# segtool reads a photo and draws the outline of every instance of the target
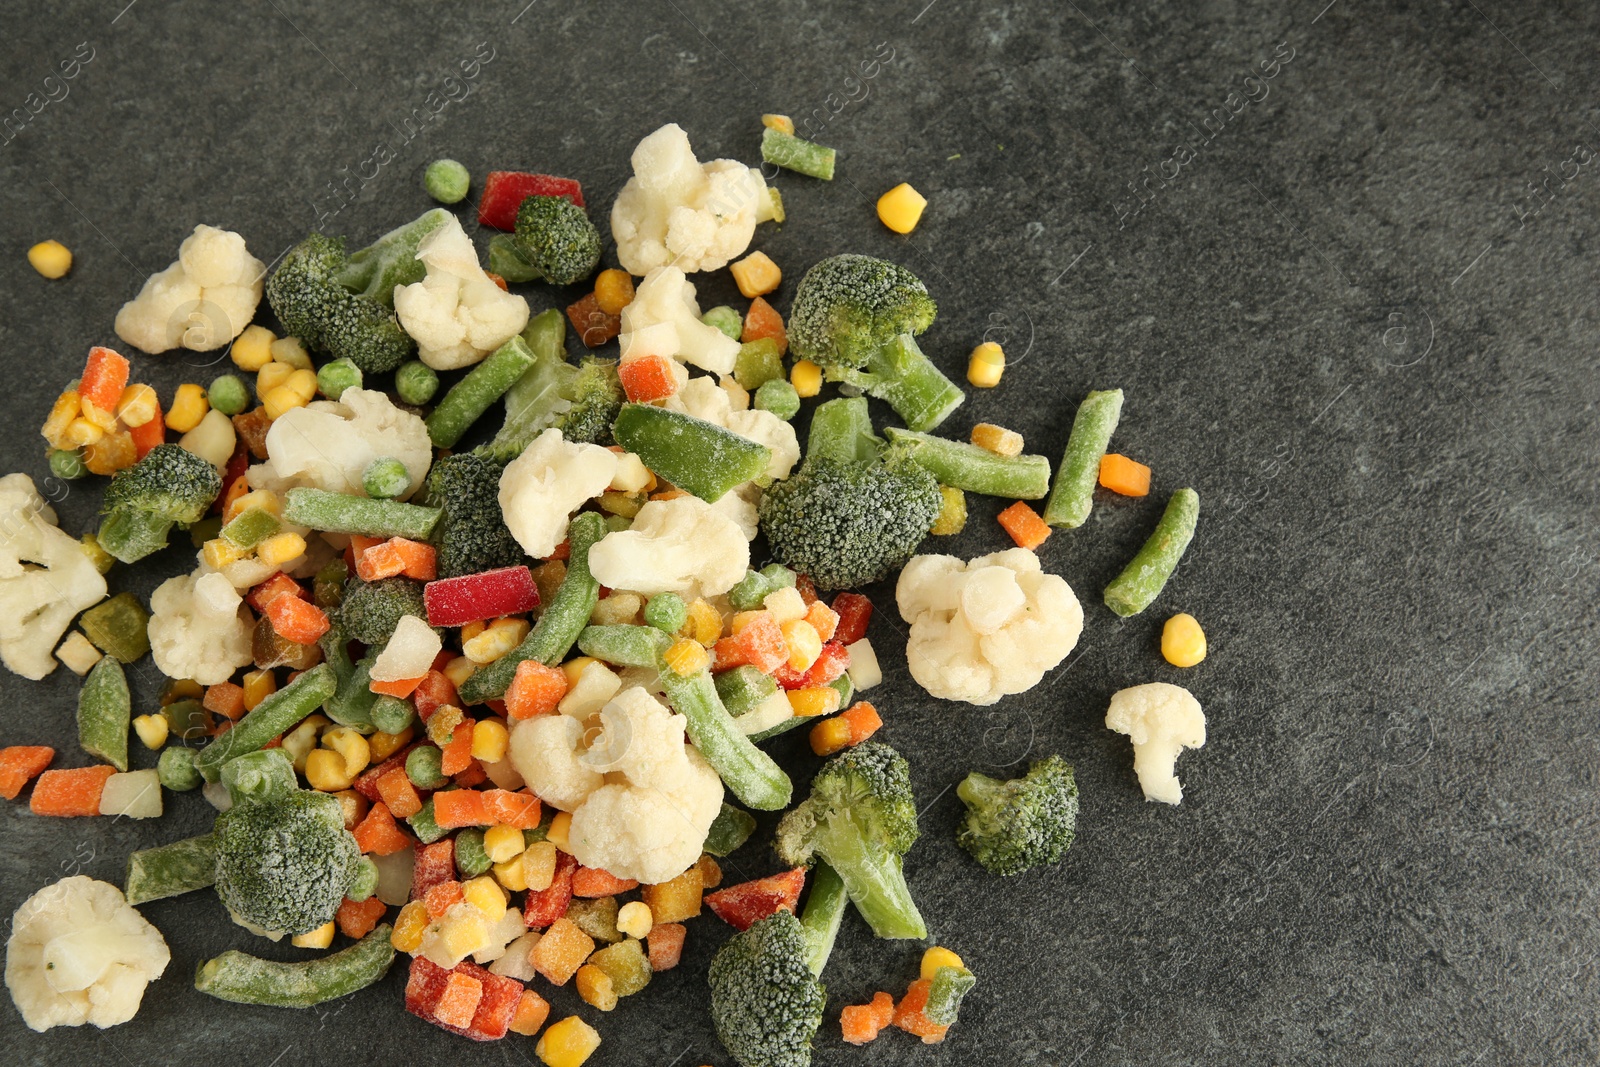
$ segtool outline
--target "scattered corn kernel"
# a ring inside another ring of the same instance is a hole
[[[67,274],[72,264],[72,253],[61,243],[52,239],[40,242],[30,247],[27,253],[28,263],[43,277],[53,280],[61,278]]]
[[[243,493],[229,502],[225,510],[225,521],[229,521],[246,511],[256,509],[263,510],[275,515],[281,515],[281,501],[275,492],[266,488]]]
[[[882,195],[877,202],[877,214],[883,224],[896,233],[908,234],[916,228],[928,201],[908,183],[901,183]]]
[[[795,716],[803,717],[813,717],[832,714],[840,709],[840,692],[831,686],[821,686],[784,691]]]
[[[391,931],[391,944],[398,952],[413,953],[420,948],[423,935],[430,922],[425,903],[421,899],[411,901],[404,905],[397,917]]]
[[[500,824],[491,827],[484,832],[483,847],[491,862],[496,864],[508,862],[519,857],[524,850],[524,841],[521,829],[507,825]]]
[[[608,315],[616,315],[633,300],[635,289],[632,277],[628,272],[618,269],[607,269],[598,275],[595,282],[594,297],[601,311]]]
[[[489,620],[475,620],[462,625],[460,632],[460,637],[463,642],[469,641],[481,634],[487,629]]]
[[[797,360],[790,371],[790,383],[800,398],[809,398],[817,396],[820,392],[822,383],[822,371],[819,365],[809,360]]]
[[[156,416],[159,405],[157,394],[151,386],[141,383],[134,383],[125,387],[116,407],[115,416],[125,426],[133,428],[145,425]]]
[[[209,409],[209,402],[206,390],[197,384],[188,383],[178,386],[173,403],[166,415],[165,422],[167,429],[180,433],[185,433],[197,426]]]
[[[459,656],[452,660],[444,667],[443,672],[453,685],[458,688],[477,671],[477,665],[465,656]]]
[[[244,693],[244,706],[247,711],[252,710],[266,698],[277,690],[276,677],[270,669],[248,671],[243,677],[242,682]]]
[[[680,638],[671,645],[663,656],[663,661],[669,670],[680,676],[689,676],[709,666],[709,656],[704,645],[690,638]]]
[[[842,717],[831,717],[817,723],[811,728],[809,739],[812,750],[817,756],[825,757],[838,752],[849,746],[850,740],[850,731],[848,723]]]
[[[214,570],[219,570],[246,557],[249,553],[240,549],[225,539],[218,537],[208,541],[202,546],[202,553],[205,563]]]
[[[802,618],[781,624],[781,629],[788,651],[788,666],[795,671],[804,671],[810,668],[820,654],[823,643],[817,630],[811,623]]]
[[[92,445],[101,439],[106,431],[80,415],[67,425],[62,436],[64,447],[69,449]]]
[[[722,616],[705,598],[696,598],[687,608],[687,619],[683,632],[688,637],[706,647],[713,645],[722,636]]]
[[[257,558],[266,565],[280,567],[303,556],[307,550],[307,544],[303,536],[292,531],[286,531],[267,538],[259,543],[255,549]]]
[[[229,354],[236,366],[247,372],[256,372],[273,360],[271,346],[275,338],[270,330],[260,325],[253,325],[246,328],[234,341]]]
[[[491,876],[484,875],[469,880],[462,885],[462,893],[464,901],[481,912],[490,923],[499,922],[506,913],[508,901],[506,891],[499,886]]]
[[[562,851],[568,851],[570,827],[572,820],[571,812],[558,812],[552,820],[547,832],[547,841]]]
[[[777,264],[762,251],[757,251],[734,263],[729,268],[742,295],[750,299],[770,293],[777,289],[781,283],[782,273]]]
[[[74,631],[57,649],[55,654],[58,659],[77,675],[83,676],[102,658],[102,654],[81,631]]]
[[[167,743],[169,732],[169,725],[165,716],[157,714],[146,714],[135,717],[132,723],[136,734],[148,750],[159,750]]]
[[[109,432],[116,426],[116,416],[114,410],[104,410],[96,406],[89,397],[80,397],[81,416],[105,432]]]
[[[648,905],[642,901],[630,901],[619,908],[616,920],[616,926],[619,932],[625,935],[641,939],[645,938],[653,927],[653,917]]]
[[[379,761],[385,760],[411,741],[415,732],[413,727],[408,725],[405,729],[396,734],[379,731],[368,736],[369,747],[373,759]]]
[[[535,1048],[535,1053],[547,1067],[580,1067],[600,1045],[601,1039],[597,1031],[578,1016],[570,1016],[546,1028]]]
[[[349,727],[340,726],[322,733],[321,743],[324,747],[340,754],[345,760],[344,774],[352,779],[363,771],[371,763],[371,755],[369,743],[366,737]]]
[[[786,586],[767,595],[763,601],[763,607],[773,615],[780,625],[805,618],[808,610],[804,598],[795,586]]]
[[[492,865],[491,872],[497,883],[509,892],[519,892],[529,888],[526,876],[525,862],[520,854],[510,860]]]
[[[281,385],[264,394],[263,399],[263,407],[268,418],[274,420],[291,410],[303,407],[308,403],[308,398],[302,396],[288,385]]]
[[[323,792],[337,792],[351,787],[355,776],[345,772],[345,758],[339,753],[329,749],[317,748],[308,753],[305,762],[305,775],[312,789]]]
[[[288,388],[308,403],[317,395],[318,385],[315,372],[305,368],[299,368],[294,370],[283,383],[283,387]]]
[[[482,665],[495,661],[514,649],[527,636],[530,626],[525,619],[508,618],[498,619],[471,638],[464,638],[462,648],[464,655],[475,664]]]
[[[962,958],[949,949],[936,946],[926,950],[921,958],[919,978],[931,981],[942,966],[965,970]]]
[[[506,725],[498,719],[485,719],[474,723],[471,752],[473,758],[486,763],[498,763],[506,757],[509,741],[509,735]]]
[[[1168,619],[1164,625],[1161,638],[1161,649],[1163,657],[1171,664],[1178,667],[1191,667],[1203,661],[1207,654],[1207,643],[1205,634],[1197,620],[1187,613],[1179,613]]]
[[[314,370],[310,356],[302,342],[295,337],[285,337],[271,341],[270,352],[272,361],[286,364],[297,369]]]
[[[295,935],[291,938],[291,942],[294,947],[314,949],[326,949],[331,945],[337,924],[331,920],[322,926],[302,934]]]
[[[52,447],[63,447],[65,440],[64,435],[68,426],[79,416],[81,409],[80,397],[76,390],[63,391],[58,397],[40,431]]]
[[[1016,432],[994,424],[980,423],[973,427],[970,438],[972,444],[997,455],[1009,457],[1021,454],[1024,446],[1024,438]]]
[[[639,596],[631,593],[614,593],[598,601],[591,615],[591,622],[597,625],[622,625],[635,623],[644,603]]]
[[[974,348],[969,358],[967,377],[970,384],[979,388],[993,388],[999,384],[1005,367],[1005,357],[1002,347],[994,342],[984,342]]]
[[[795,134],[795,128],[792,120],[789,116],[780,114],[763,114],[761,118],[764,126],[792,136]]]

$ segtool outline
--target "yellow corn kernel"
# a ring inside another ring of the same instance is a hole
[[[130,432],[123,430],[105,433],[100,439],[90,444],[84,449],[83,458],[85,467],[93,474],[109,475],[133,465],[138,457]]]
[[[42,434],[50,445],[57,448],[64,447],[66,429],[80,414],[81,404],[78,392],[73,389],[62,392],[58,397],[41,429]]]
[[[104,437],[104,430],[80,415],[69,423],[62,436],[62,447],[70,449],[92,445]]]
[[[331,920],[322,926],[302,934],[295,935],[290,939],[293,947],[315,949],[326,949],[331,945],[336,927],[335,922]]]
[[[41,276],[52,280],[61,278],[68,273],[72,264],[72,253],[61,243],[52,239],[40,242],[30,247],[27,253],[28,262]]]
[[[107,433],[113,430],[116,424],[116,415],[114,410],[110,411],[100,409],[87,397],[80,397],[81,416]]]
[[[628,272],[617,269],[607,269],[598,275],[595,282],[594,294],[601,311],[608,315],[616,315],[634,299],[635,288],[632,277]]]
[[[474,620],[463,625],[460,629],[460,638],[463,642],[471,640],[485,631],[488,626],[488,620]]]
[[[308,755],[317,745],[318,735],[323,728],[331,725],[330,721],[325,715],[313,714],[284,734],[281,743],[284,752],[289,755],[297,772],[305,774]]]
[[[316,396],[318,388],[316,375],[314,371],[304,368],[294,370],[284,382],[283,387],[288,388],[308,402]]]
[[[776,263],[763,252],[757,251],[734,263],[729,268],[742,295],[750,299],[770,293],[778,288],[782,279],[782,272]]]
[[[561,669],[566,677],[569,689],[577,684],[584,669],[589,665],[599,661],[589,656],[579,656],[561,665]]]
[[[385,760],[411,741],[415,732],[413,726],[408,726],[398,733],[375,732],[367,737],[372,759],[379,761]]]
[[[557,863],[557,846],[552,840],[533,843],[523,853],[519,859],[519,863],[526,888],[533,891],[542,891],[552,884]]]
[[[967,508],[965,495],[962,490],[946,486],[939,486],[942,500],[941,509],[930,529],[930,534],[937,536],[947,536],[957,534],[964,528],[967,518]]]
[[[478,721],[474,726],[471,747],[471,753],[473,758],[486,763],[498,763],[506,757],[510,735],[506,726],[501,720],[491,718]]]
[[[276,691],[277,685],[275,676],[269,668],[246,672],[241,683],[244,691],[243,704],[247,711],[252,710],[266,698]]]
[[[340,804],[343,824],[347,830],[353,831],[370,811],[370,803],[366,797],[353,788],[333,794]]]
[[[819,395],[822,383],[822,372],[820,366],[810,360],[797,360],[791,369],[790,382],[801,398],[810,398]]]
[[[584,964],[576,973],[576,988],[580,998],[590,1005],[601,1011],[609,1011],[614,1009],[619,999],[615,991],[614,984],[609,974],[594,964]]]
[[[146,714],[135,717],[132,724],[137,735],[148,750],[159,750],[167,743],[169,732],[169,725],[165,715]]]
[[[619,909],[616,920],[616,927],[619,932],[642,940],[648,935],[654,924],[652,913],[648,905],[642,901],[627,902]]]
[[[281,385],[264,394],[262,405],[269,419],[274,420],[286,413],[306,405],[310,401],[287,385]]]
[[[145,425],[155,416],[159,406],[157,394],[151,386],[141,383],[126,385],[116,406],[115,417],[127,427],[134,428]]]
[[[840,751],[849,746],[851,733],[848,723],[841,717],[831,717],[817,723],[810,730],[809,741],[814,754],[820,757],[825,757]]]
[[[794,715],[801,717],[813,717],[833,714],[839,710],[840,696],[838,689],[828,686],[820,686],[785,691]]]
[[[271,331],[264,326],[253,325],[246,328],[232,343],[230,354],[233,361],[242,371],[255,373],[274,359],[270,347],[275,339]]]
[[[789,116],[780,114],[763,114],[761,117],[763,126],[774,129],[780,132],[793,136],[796,131],[792,120]]]
[[[352,787],[354,776],[346,773],[344,758],[341,754],[328,749],[319,749],[312,750],[306,757],[305,774],[312,789],[324,792],[337,792]]]
[[[168,679],[160,691],[160,705],[164,707],[181,700],[191,699],[200,701],[204,695],[204,688],[199,683],[186,679]]]
[[[540,1037],[534,1051],[547,1067],[580,1067],[600,1045],[601,1039],[597,1031],[578,1016],[570,1016],[549,1026]]]
[[[669,647],[663,657],[663,661],[667,668],[680,676],[687,677],[709,666],[709,657],[704,645],[690,638],[680,638]]]
[[[1205,634],[1197,620],[1187,613],[1180,613],[1169,618],[1164,625],[1161,638],[1161,651],[1164,658],[1171,664],[1178,667],[1191,667],[1203,661],[1207,654],[1207,643]]]
[[[822,643],[819,633],[811,623],[803,618],[783,623],[781,629],[788,651],[788,664],[792,670],[804,671],[810,668],[820,654],[822,647]]]
[[[547,841],[563,852],[569,851],[569,836],[572,817],[571,812],[558,812],[554,817],[547,832]]]
[[[949,967],[966,970],[961,957],[948,949],[936,946],[926,950],[921,959],[919,977],[924,980],[932,980],[941,967]]]
[[[705,598],[697,598],[688,605],[686,623],[683,631],[684,635],[706,647],[713,645],[722,635],[722,616]]]
[[[520,856],[524,850],[522,830],[509,825],[500,824],[489,827],[483,834],[483,847],[488,858],[495,864],[504,863]]]
[[[1024,441],[1022,435],[998,425],[986,423],[979,423],[972,428],[970,439],[972,444],[997,455],[1010,457],[1019,455],[1023,451]]]
[[[429,917],[425,903],[421,900],[413,900],[403,906],[395,921],[391,931],[391,944],[398,952],[415,953],[421,946],[423,935],[429,924]]]
[[[203,559],[208,566],[214,570],[219,570],[244,558],[248,553],[239,549],[225,539],[219,537],[205,542],[202,548]]]
[[[321,738],[321,745],[338,753],[345,759],[345,773],[352,779],[366,769],[371,761],[370,745],[366,737],[349,727],[340,726],[325,732]]]
[[[496,621],[472,637],[463,639],[462,648],[463,654],[475,664],[482,665],[490,663],[500,658],[519,645],[528,632],[530,626],[525,619],[505,619]]]
[[[272,341],[270,346],[271,360],[299,369],[313,370],[313,363],[304,345],[298,338],[286,337]]]
[[[877,214],[885,226],[898,234],[909,234],[916,227],[928,201],[908,183],[901,183],[882,195],[877,202]]]
[[[993,388],[999,384],[1005,367],[1005,356],[1002,347],[994,342],[983,342],[974,348],[969,358],[967,377],[970,384],[979,388]]]
[[[459,656],[452,660],[444,667],[443,672],[453,685],[459,688],[477,671],[477,665],[465,656]]]
[[[735,613],[729,622],[728,633],[736,635],[740,632],[759,615],[771,613],[759,609]]]
[[[165,418],[166,429],[181,433],[185,433],[195,428],[209,410],[209,401],[206,391],[200,386],[191,382],[178,386],[174,400]]]
[[[303,536],[292,531],[285,531],[267,538],[258,544],[255,549],[256,556],[261,562],[270,566],[280,567],[303,556],[307,550],[307,544]]]
[[[263,510],[275,515],[281,515],[281,501],[276,493],[267,489],[260,489],[244,493],[235,498],[226,505],[224,519],[229,521],[248,510],[257,509]]]
[[[463,883],[462,888],[463,900],[483,914],[491,924],[500,921],[506,913],[508,900],[506,892],[489,876],[483,875],[471,879]]]
[[[296,369],[288,364],[274,361],[262,366],[257,373],[256,386],[257,395],[264,397],[273,390],[288,383],[290,376],[294,374]]]
[[[763,600],[763,607],[773,615],[780,625],[807,617],[808,607],[798,589],[793,586],[785,586],[767,595]]]
[[[107,574],[116,561],[100,544],[95,533],[87,531],[80,539],[79,544],[81,549],[100,574]]]

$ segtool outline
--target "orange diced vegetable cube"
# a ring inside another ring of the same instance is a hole
[[[738,650],[742,653],[747,663],[766,673],[770,673],[785,663],[789,657],[789,650],[780,625],[770,611],[756,611],[748,613],[748,619],[735,635]]]
[[[521,996],[509,1027],[510,1031],[526,1036],[533,1036],[539,1031],[548,1017],[550,1010],[550,1004],[538,994],[530,990],[524,990]]]
[[[469,720],[457,725],[451,741],[442,747],[442,758],[441,771],[448,776],[453,776],[466,770],[472,762],[471,748],[474,725],[473,721]]]
[[[78,387],[80,403],[91,404],[102,413],[113,413],[128,381],[130,365],[127,359],[109,348],[95,346],[90,349],[84,371]]]
[[[236,720],[243,716],[246,710],[244,706],[244,690],[241,686],[231,682],[223,682],[208,687],[202,703],[207,710],[231,720]]]
[[[275,632],[285,640],[304,645],[313,644],[329,630],[331,623],[325,611],[310,602],[291,595],[281,595],[273,599],[266,609],[266,614]]]
[[[364,581],[375,581],[400,575],[404,568],[404,562],[400,554],[391,542],[382,542],[356,554],[356,568],[357,576]]]
[[[374,802],[366,815],[352,832],[362,853],[383,856],[400,852],[412,844],[411,838],[400,828],[386,801]],[[422,806],[418,800],[417,811]],[[383,781],[380,777],[380,790]],[[416,795],[413,788],[412,795]]]
[[[464,788],[437,792],[433,796],[435,822],[442,828],[452,828],[490,825],[491,821],[485,809],[482,793],[474,789]]]
[[[678,923],[699,915],[702,909],[703,883],[699,867],[690,868],[680,875],[666,882],[644,886],[640,892],[645,902],[649,906],[656,923]]]
[[[1148,495],[1151,481],[1151,470],[1148,466],[1119,454],[1107,453],[1101,457],[1098,478],[1099,484],[1112,492],[1131,497],[1142,497]]]
[[[414,678],[387,681],[369,680],[369,688],[371,692],[403,699],[409,697],[417,688],[427,676],[422,675]]]
[[[674,969],[680,961],[682,950],[686,937],[686,927],[676,922],[656,922],[646,936],[648,958],[653,971],[659,972]]]
[[[51,816],[90,816],[99,814],[100,799],[108,779],[117,772],[115,768],[107,764],[81,768],[44,771],[39,777],[31,795],[30,808],[33,814]]]
[[[151,419],[136,427],[130,427],[128,431],[135,447],[136,459],[142,459],[150,451],[165,442],[165,430],[164,415],[158,403],[154,415]]]
[[[402,574],[419,581],[433,581],[437,576],[437,551],[432,545],[395,536],[390,542],[403,562]]]
[[[594,950],[596,942],[569,919],[563,916],[549,926],[531,952],[530,959],[535,969],[548,980],[559,987],[572,978]]]
[[[849,745],[856,745],[870,738],[882,725],[882,720],[874,705],[866,701],[858,701],[838,717],[849,725],[850,731]]]
[[[816,723],[810,730],[809,743],[815,755],[825,757],[841,751],[850,745],[850,726],[840,715]]]
[[[854,1045],[863,1045],[875,1039],[884,1027],[888,1026],[893,1020],[895,1005],[892,995],[881,991],[876,993],[869,1004],[846,1006],[841,1013],[841,1023],[844,1041]]]
[[[998,522],[1018,546],[1030,550],[1043,543],[1051,534],[1051,529],[1037,513],[1024,502],[1018,501],[1002,511],[997,517]]]
[[[391,815],[399,819],[409,818],[421,810],[423,804],[419,793],[406,774],[403,764],[392,768],[379,776],[376,783],[379,796]]]
[[[661,355],[648,355],[621,363],[618,373],[621,383],[628,399],[633,402],[644,403],[669,397],[677,393],[677,383],[671,358]]]
[[[532,829],[539,825],[542,815],[542,804],[538,797],[526,791],[513,791],[495,788],[482,792],[484,808],[490,823],[507,825],[520,829]]]
[[[11,746],[0,750],[0,795],[9,800],[15,800],[29,781],[45,770],[54,757],[54,749],[47,746]]]
[[[782,317],[763,297],[757,296],[752,302],[743,324],[741,341],[745,343],[764,338],[770,338],[777,344],[780,356],[786,353],[788,344],[787,334]]]
[[[354,939],[359,939],[371,932],[386,913],[387,906],[374,894],[363,901],[357,902],[346,898],[341,904],[336,914],[336,919],[341,933]]]
[[[573,896],[581,898],[598,898],[617,895],[635,889],[638,885],[637,880],[620,878],[601,869],[584,867],[579,865],[574,872],[572,882]]]
[[[437,920],[456,904],[463,902],[464,895],[461,883],[454,879],[448,879],[426,889],[422,898],[430,918]]]
[[[507,714],[512,721],[555,712],[560,701],[567,693],[568,683],[565,673],[558,668],[547,666],[535,660],[525,660],[518,664],[513,680],[505,695]]]
[[[440,997],[434,1008],[434,1016],[439,1022],[462,1029],[469,1028],[483,995],[483,983],[475,977],[457,971],[449,974]]]
[[[816,600],[809,605],[804,619],[812,625],[824,643],[832,640],[837,629],[839,616],[835,611],[820,600]]]
[[[932,979],[919,978],[910,985],[906,994],[895,1008],[893,1025],[919,1037],[927,1044],[942,1042],[949,1028],[935,1023],[924,1014]]]

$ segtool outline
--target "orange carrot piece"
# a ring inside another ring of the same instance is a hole
[[[142,459],[147,453],[165,442],[165,431],[164,414],[157,402],[154,417],[140,426],[128,428],[128,433],[134,445],[136,459]]]
[[[404,569],[404,559],[390,540],[368,548],[356,556],[356,575],[364,581],[375,581],[400,575]]]
[[[591,899],[617,895],[635,888],[640,884],[636,880],[620,878],[602,869],[585,867],[581,865],[574,870],[572,878],[572,891],[574,897]]]
[[[786,353],[788,344],[787,333],[782,317],[764,298],[758,296],[752,302],[743,324],[741,341],[745,343],[764,338],[770,338],[776,342],[780,356]]]
[[[530,990],[523,990],[509,1026],[509,1031],[527,1036],[534,1036],[543,1025],[551,1010],[548,1002],[538,994]]]
[[[374,895],[360,902],[346,898],[339,907],[336,913],[336,919],[340,932],[353,939],[361,939],[371,932],[386,913],[387,906]]]
[[[912,983],[894,1011],[893,1025],[919,1037],[927,1044],[943,1042],[948,1026],[940,1026],[927,1017],[924,1011],[933,980],[920,978]]]
[[[531,659],[519,662],[512,681],[505,694],[508,719],[518,720],[555,712],[561,699],[567,694],[568,684],[565,673],[557,668],[550,667]]]
[[[479,786],[489,778],[478,760],[474,758],[470,760],[465,769],[451,776],[451,780],[458,786],[466,788],[473,788]]]
[[[653,354],[622,363],[619,368],[619,378],[629,401],[643,403],[670,397],[677,392],[677,383],[671,360],[665,356]]]
[[[1018,501],[999,513],[997,521],[1019,547],[1032,550],[1044,542],[1051,534],[1051,529],[1037,513],[1024,502]]]
[[[286,640],[303,645],[313,644],[330,629],[331,623],[325,611],[314,604],[295,596],[278,596],[267,606],[266,614],[274,630]]]
[[[1108,453],[1102,456],[1099,468],[1098,480],[1100,485],[1117,494],[1132,497],[1142,497],[1148,495],[1151,482],[1151,468],[1120,454]]]
[[[454,905],[463,901],[464,897],[462,885],[457,879],[447,879],[427,889],[422,897],[430,919],[439,919]]]
[[[380,695],[386,695],[402,699],[409,697],[418,687],[427,676],[423,675],[415,678],[386,681],[369,680],[369,690]]]
[[[130,365],[127,359],[112,349],[96,346],[90,349],[83,374],[79,382],[78,391],[81,402],[90,403],[101,411],[107,413],[113,413],[128,382]]]
[[[451,742],[443,747],[441,772],[449,777],[465,771],[472,761],[471,748],[474,729],[474,721],[469,719],[456,727]]]
[[[400,537],[395,537],[388,542],[402,561],[402,574],[419,581],[433,581],[437,576],[437,555],[434,546]]]
[[[404,819],[416,814],[422,809],[423,803],[419,794],[407,775],[402,764],[387,771],[378,777],[376,785],[382,804],[387,807],[387,813],[396,818]]]
[[[108,779],[117,772],[115,768],[108,765],[99,765],[90,767],[44,771],[39,777],[31,796],[30,808],[34,814],[50,816],[87,816],[98,815],[101,796]]]
[[[383,856],[400,852],[412,844],[411,838],[399,828],[394,816],[384,801],[374,802],[367,814],[352,832],[362,853]]]
[[[825,643],[833,639],[839,622],[839,615],[819,599],[814,601],[809,604],[805,618],[817,631],[820,638]]]
[[[244,704],[244,691],[241,686],[231,682],[222,682],[211,686],[206,689],[202,703],[204,708],[229,720],[236,720],[242,717],[246,710]]]
[[[484,791],[482,795],[486,812],[493,823],[509,825],[519,829],[532,829],[539,825],[542,815],[542,803],[538,797],[526,791],[513,791],[497,788]]]
[[[254,588],[245,597],[248,604],[259,613],[267,613],[272,604],[281,597],[288,596],[304,600],[308,595],[302,586],[288,575],[280,571]]]
[[[846,1006],[841,1013],[841,1025],[844,1041],[854,1045],[864,1045],[876,1039],[882,1029],[892,1021],[895,1007],[893,998],[887,992],[877,992],[870,1004]]]
[[[54,757],[54,749],[47,746],[11,746],[0,750],[0,795],[9,800],[15,800],[29,781],[45,770]]]
[[[840,715],[850,728],[850,745],[857,745],[871,737],[882,725],[882,720],[874,705],[866,701],[858,701]]]
[[[435,793],[433,797],[435,823],[442,829],[490,825],[491,821],[485,807],[482,792],[464,787]]]

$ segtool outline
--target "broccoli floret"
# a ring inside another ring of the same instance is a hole
[[[970,773],[957,787],[957,793],[969,811],[958,832],[957,842],[991,873],[1008,877],[1038,866],[1058,862],[1074,840],[1079,798],[1072,767],[1058,755],[1033,762],[1025,777],[1000,781],[977,772]]]
[[[815,410],[804,464],[788,478],[766,487],[757,507],[761,526],[775,557],[826,589],[852,588],[875,581],[911,558],[941,511],[942,499],[936,479],[897,448],[885,449],[872,432],[865,398],[831,400]]]
[[[384,235],[370,245],[348,256],[335,278],[342,286],[363,297],[392,308],[394,287],[422,281],[426,274],[426,266],[415,257],[423,239],[452,217],[448,210],[436,208]]]
[[[355,838],[344,827],[342,808],[333,795],[298,789],[266,800],[245,800],[217,817],[214,831],[217,853],[216,889],[224,905],[238,918],[268,932],[298,934],[318,928],[334,918],[361,858]]]
[[[553,284],[567,285],[588,277],[598,264],[601,251],[601,237],[585,209],[577,206],[565,197],[536,195],[525,198],[518,208],[512,244],[518,255],[536,275]]]
[[[731,938],[716,954],[709,968],[712,1018],[721,1041],[741,1067],[806,1067],[811,1061],[811,1041],[821,1022],[826,1002],[826,988],[818,979],[826,963],[848,897],[838,876],[826,864],[818,863],[802,919],[783,909]]]
[[[906,762],[894,748],[879,742],[865,742],[829,760],[813,779],[811,796],[782,818],[774,845],[785,864],[801,865],[820,857],[838,872],[853,904],[880,938],[924,939],[927,929],[905,882],[901,861],[918,836],[917,815]]]
[[[425,620],[427,616],[421,583],[405,577],[397,576],[369,582],[357,580],[347,584],[338,612],[338,625],[348,638],[375,647],[385,646],[403,615],[414,615]]]
[[[428,502],[442,510],[432,536],[437,549],[437,569],[439,578],[455,577],[518,564],[524,560],[524,552],[505,524],[498,496],[503,464],[488,457],[469,452],[444,456],[433,465],[426,482]]]
[[[553,309],[535,317],[521,335],[536,361],[505,394],[506,417],[500,432],[480,452],[503,463],[515,458],[544,430],[557,427],[570,442],[609,445],[612,441],[611,426],[625,398],[614,363],[590,358],[575,366],[566,361],[564,345],[566,318]]]
[[[609,445],[613,443],[612,426],[626,398],[618,375],[616,362],[586,357],[563,395],[573,405],[558,422],[564,437],[570,442]]]
[[[202,519],[222,488],[221,476],[210,462],[172,443],[154,447],[142,460],[116,474],[105,491],[102,504],[103,519],[97,537],[100,546],[118,560],[130,564],[166,546],[168,533],[175,523],[186,526]]]

